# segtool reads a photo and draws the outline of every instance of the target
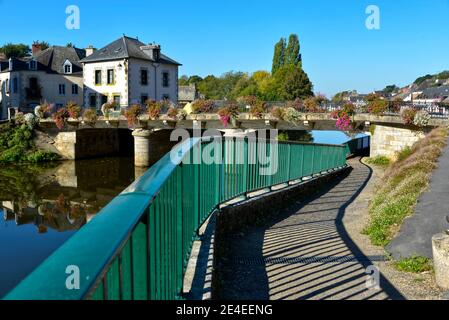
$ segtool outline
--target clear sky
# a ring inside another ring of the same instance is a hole
[[[20,42],[31,44],[33,40],[44,40],[54,44],[64,45],[70,41],[80,48],[92,44],[98,49],[124,34],[137,37],[144,42],[156,42],[161,44],[163,52],[182,63],[180,74],[219,75],[229,70],[250,72],[258,70],[270,70],[274,44],[282,37],[288,37],[290,33],[297,33],[300,38],[304,69],[314,83],[315,90],[330,95],[342,90],[355,89],[364,92],[381,89],[388,84],[406,85],[419,76],[449,69],[449,0],[275,0],[121,0],[48,0],[34,1],[0,0],[0,44],[8,42]],[[64,11],[68,5],[76,5],[80,8],[81,22],[79,30],[68,30],[65,26],[67,15]],[[380,12],[380,30],[368,30],[365,25],[367,5],[378,5]]]

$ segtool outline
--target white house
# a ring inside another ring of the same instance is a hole
[[[166,99],[176,103],[178,99],[178,68],[180,64],[161,53],[160,46],[155,44],[145,44],[134,38],[124,36],[96,51],[81,60],[84,66],[84,106],[89,107],[101,108],[104,103],[114,101],[123,108],[133,104],[144,103],[147,99],[160,100]]]
[[[83,87],[82,66],[79,60],[85,57],[85,50],[81,49],[68,47],[54,46],[42,51],[38,46],[33,45],[33,55],[22,59],[12,58],[8,60],[0,61],[0,106],[1,110],[0,114],[2,119],[8,118],[8,107],[18,108],[21,111],[28,112],[32,112],[35,106],[44,101],[60,106],[66,105],[70,100],[82,106],[83,101]]]

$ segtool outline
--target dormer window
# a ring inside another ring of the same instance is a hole
[[[29,70],[37,70],[37,64],[36,60],[30,60],[29,63]]]
[[[64,69],[64,73],[67,74],[72,74],[72,63],[68,60],[66,60],[63,66]]]

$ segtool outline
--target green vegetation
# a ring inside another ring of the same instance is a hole
[[[425,257],[416,256],[412,256],[412,257],[399,260],[399,261],[394,262],[394,267],[400,271],[401,271],[413,273],[420,273],[433,270],[433,265],[431,260]]]
[[[8,43],[0,47],[0,53],[3,53],[6,57],[7,59],[12,58],[22,58],[30,55],[31,51],[30,47],[28,45],[22,44],[18,44]]]
[[[410,147],[406,147],[401,150],[401,151],[397,153],[397,161],[402,161],[409,157],[412,153],[412,149]]]
[[[389,166],[374,197],[371,202],[369,210],[370,214],[370,222],[363,232],[364,234],[368,235],[372,243],[376,245],[383,246],[387,245],[391,240],[399,228],[404,218],[412,214],[415,205],[420,194],[427,188],[430,176],[442,151],[445,146],[448,133],[446,128],[436,128],[424,138],[414,144],[410,150],[406,150],[400,153],[399,160]]]
[[[25,124],[8,124],[0,127],[0,163],[10,163],[31,162],[35,163],[38,162],[58,160],[58,155],[47,151],[38,150],[33,141],[33,130]]]
[[[289,38],[288,44],[283,37],[275,46],[274,50],[272,72],[262,71],[257,71],[251,74],[242,72],[228,72],[219,77],[209,75],[204,78],[195,75],[190,77],[182,76],[179,80],[179,85],[190,85],[195,84],[199,92],[203,94],[206,99],[217,100],[227,99],[228,100],[235,100],[239,97],[246,96],[255,96],[264,101],[274,101],[295,100],[297,97],[303,99],[313,95],[313,86],[307,75],[302,68],[299,39],[297,35],[292,34]]]
[[[373,158],[368,158],[367,157],[366,162],[373,165],[382,166],[388,166],[390,163],[390,159],[384,156],[377,156]]]

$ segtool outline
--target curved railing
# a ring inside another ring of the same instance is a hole
[[[220,204],[236,197],[275,185],[295,181],[346,166],[346,157],[349,151],[347,145],[302,144],[298,143],[278,143],[273,141],[232,138],[206,139],[195,138],[184,142],[164,157],[104,208],[100,213],[50,256],[31,274],[7,295],[5,299],[108,299],[181,299],[184,274],[199,227]]]

